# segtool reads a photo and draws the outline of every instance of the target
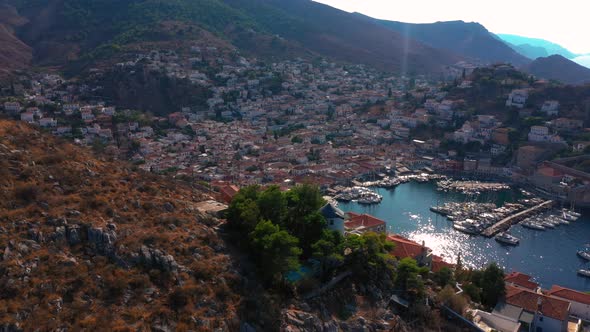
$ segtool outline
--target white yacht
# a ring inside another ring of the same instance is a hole
[[[495,240],[502,243],[512,245],[518,245],[520,240],[516,237],[512,235],[507,232],[501,232],[495,236]]]
[[[581,214],[572,210],[564,209],[562,209],[562,211],[575,217],[579,217],[578,218],[582,215]]]
[[[581,276],[589,277],[590,279],[590,270],[583,269],[579,269],[581,270],[578,270],[578,274],[583,275]]]
[[[590,261],[590,253],[589,251],[579,250],[578,252],[577,250],[577,255],[586,260]]]
[[[476,235],[480,233],[476,226],[472,225],[473,224],[465,223],[455,222],[453,226],[453,228],[464,233],[470,234],[472,235]]]
[[[526,228],[537,230],[545,230],[545,227],[533,221],[528,220],[523,222],[522,221],[521,225]]]
[[[568,211],[569,212],[563,211],[562,212],[562,218],[568,221],[576,221],[579,217],[572,214]]]

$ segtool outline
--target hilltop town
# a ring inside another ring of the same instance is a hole
[[[446,84],[419,78],[387,75],[361,65],[341,65],[324,60],[313,63],[303,60],[264,63],[212,47],[194,46],[183,51],[151,51],[108,69],[93,70],[86,79],[67,80],[55,74],[24,75],[4,88],[4,112],[10,116],[46,129],[59,136],[70,137],[80,144],[91,146],[135,163],[144,170],[189,178],[210,184],[227,183],[239,186],[274,183],[287,186],[311,180],[325,189],[357,179],[369,179],[381,174],[403,170],[415,171],[426,169],[436,172],[500,178],[531,186],[547,196],[584,205],[590,202],[585,184],[588,180],[585,152],[590,142],[585,127],[584,107],[588,107],[584,88],[567,88],[548,81],[535,80],[505,64],[476,69],[468,63],[459,63],[447,71],[456,78]],[[105,92],[102,84],[112,77],[133,77],[141,72],[145,79],[155,76],[178,85],[185,84],[207,91],[175,109],[151,110],[123,108],[111,100],[118,98],[121,104],[138,103]],[[554,94],[554,99],[540,96]]]

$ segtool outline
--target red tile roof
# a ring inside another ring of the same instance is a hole
[[[566,301],[550,297],[521,288],[517,288],[509,285],[506,288],[506,303],[516,306],[533,313],[538,312],[545,316],[562,321],[566,320],[568,318],[569,314],[570,303]]]
[[[512,272],[505,277],[505,281],[527,289],[534,290],[536,290],[539,286],[540,285],[536,283],[532,281],[531,282],[532,277],[528,275],[518,272]]]
[[[449,263],[444,261],[442,257],[436,255],[432,255],[432,263],[431,268],[432,272],[438,272],[444,267],[446,267],[450,269],[454,268],[454,264]]]
[[[348,212],[350,219],[345,222],[345,227],[355,229],[360,227],[369,228],[373,228],[381,225],[385,225],[385,221],[382,220],[370,215],[366,214],[360,214],[352,213]]]
[[[547,295],[552,296],[558,297],[572,301],[585,304],[590,305],[590,294],[588,294],[578,291],[559,286],[553,285],[551,289],[547,293]]]
[[[238,193],[239,189],[237,186],[233,185],[225,185],[220,188],[220,191],[225,194],[232,197],[236,194]]]
[[[395,244],[392,254],[399,259],[402,259],[407,257],[414,258],[420,255],[424,250],[428,250],[428,248],[424,247],[420,244],[414,241],[405,238],[399,235],[393,234],[395,235],[388,235],[387,239]]]

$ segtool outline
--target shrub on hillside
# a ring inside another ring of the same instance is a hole
[[[14,194],[16,199],[21,201],[25,203],[31,203],[35,201],[38,197],[40,192],[39,188],[36,185],[32,184],[25,184],[21,185],[17,185],[14,190]]]

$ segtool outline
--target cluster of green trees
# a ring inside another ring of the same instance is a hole
[[[351,236],[343,237],[338,233],[328,229],[324,218],[318,210],[325,204],[318,187],[310,185],[299,185],[283,193],[278,186],[271,186],[264,189],[258,186],[251,186],[241,189],[231,202],[227,216],[230,226],[239,246],[251,255],[258,268],[260,276],[268,283],[276,285],[283,282],[287,273],[299,269],[302,263],[311,258],[318,260],[321,266],[322,279],[327,280],[339,271],[351,271],[355,280],[361,283],[371,282],[388,291],[403,294],[412,304],[419,304],[427,296],[425,284],[428,279],[443,289],[441,297],[448,305],[459,310],[467,304],[467,295],[472,301],[481,303],[492,308],[504,294],[505,290],[503,270],[493,263],[482,270],[463,269],[458,263],[456,271],[444,268],[435,273],[431,273],[428,268],[419,266],[415,260],[408,258],[397,261],[390,253],[395,245],[388,241],[385,234],[367,233],[361,236]],[[463,285],[464,295],[455,296],[454,286],[457,281]]]
[[[233,199],[229,207],[227,217],[234,234],[238,234],[238,243],[252,255],[259,268],[260,274],[264,280],[270,283],[277,283],[283,280],[286,273],[298,269],[301,263],[311,258],[317,259],[321,264],[323,277],[328,278],[339,269],[349,269],[362,279],[383,277],[383,272],[392,271],[389,275],[393,278],[393,257],[388,254],[392,248],[392,244],[387,241],[384,234],[369,233],[362,236],[343,237],[338,233],[327,228],[325,219],[319,211],[325,203],[317,186],[304,184],[296,186],[288,191],[282,192],[278,186],[273,186],[263,189],[258,186],[251,186],[241,189]]]
[[[490,308],[494,307],[500,298],[502,298],[505,294],[505,289],[504,272],[496,263],[492,263],[482,270],[470,270],[462,269],[460,266],[456,269],[455,276],[458,282],[462,283],[464,292],[469,296],[472,301],[482,304]]]

